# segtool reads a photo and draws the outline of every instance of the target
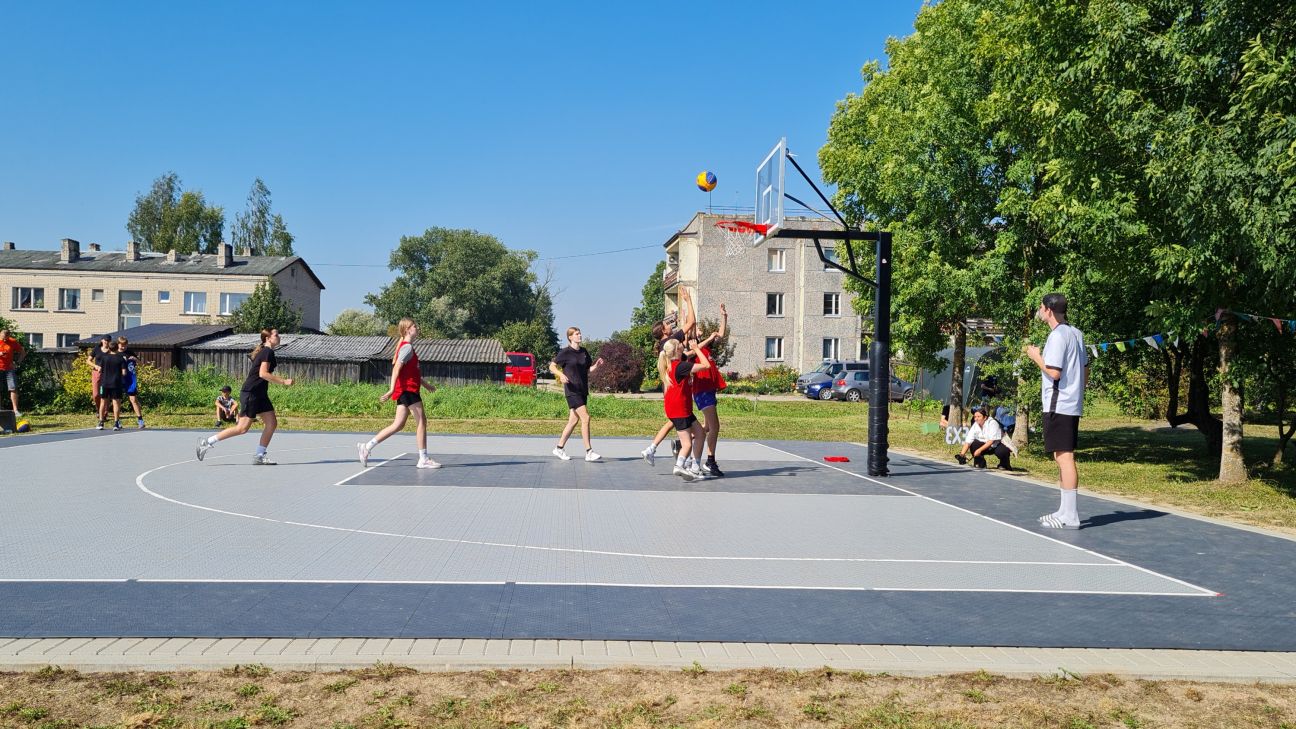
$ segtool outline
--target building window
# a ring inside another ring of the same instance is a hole
[[[158,291],[158,304],[170,304],[170,291]]]
[[[140,326],[142,322],[142,291],[136,290],[132,291],[122,290],[119,294],[119,329],[128,329]]]
[[[80,289],[59,289],[59,310],[64,311],[77,311],[81,309],[81,293]]]
[[[782,317],[784,314],[784,293],[767,293],[767,317]]]
[[[840,302],[841,294],[837,292],[825,292],[823,298],[823,314],[827,317],[837,317],[841,316]]]
[[[783,337],[766,337],[765,342],[765,360],[770,361],[775,360],[779,361],[783,360]]]
[[[206,314],[206,292],[184,292],[184,314]]]
[[[57,346],[61,348],[74,347],[76,346],[76,342],[81,338],[79,334],[60,333],[56,335],[57,339]]]
[[[824,338],[822,341],[822,355],[824,359],[830,359],[834,360],[839,359],[840,353],[840,338]]]
[[[243,303],[249,298],[249,294],[235,293],[222,293],[220,296],[220,315],[230,315]]]
[[[782,249],[770,248],[767,253],[768,269],[769,272],[785,272],[786,268],[786,249]]]
[[[43,334],[35,333],[28,333],[27,336],[28,342],[28,346],[33,349],[38,349],[43,348]]]
[[[835,246],[823,247],[823,254],[828,260],[834,263],[840,263],[840,257]],[[841,270],[824,263],[823,268],[824,271],[839,271]]]
[[[12,309],[17,310],[41,310],[45,309],[44,295],[44,288],[18,287],[13,288]]]
[[[92,289],[91,298],[91,302],[103,302],[105,297],[104,296],[104,289]]]

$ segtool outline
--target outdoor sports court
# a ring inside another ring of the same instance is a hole
[[[595,438],[604,463],[562,462],[549,455],[551,437],[429,435],[429,452],[445,465],[440,470],[416,470],[413,435],[399,434],[378,447],[366,470],[355,459],[356,434],[278,432],[271,449],[277,467],[252,467],[253,434],[222,443],[200,463],[193,454],[198,431],[150,431],[40,434],[0,441],[0,472],[5,474],[0,521],[0,636],[527,638],[995,646],[1188,648],[1296,651],[1296,541],[1081,495],[1082,530],[1058,532],[1034,523],[1057,506],[1056,488],[891,452],[890,478],[869,479],[862,445],[806,442],[722,442],[719,459],[728,477],[690,484],[670,474],[669,446],[651,468],[637,456],[644,440]],[[848,455],[850,463],[824,463],[824,455]]]

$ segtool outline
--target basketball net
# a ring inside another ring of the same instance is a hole
[[[753,247],[758,238],[764,235],[768,229],[767,225],[735,220],[719,220],[714,225],[721,230],[724,236],[725,244],[725,256],[730,257],[742,256],[745,252]]]

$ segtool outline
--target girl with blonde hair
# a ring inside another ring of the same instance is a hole
[[[240,391],[240,414],[236,424],[212,436],[198,439],[196,454],[199,461],[220,441],[245,433],[250,429],[252,421],[259,417],[263,423],[263,429],[252,465],[278,465],[267,454],[269,444],[277,427],[277,419],[273,405],[268,394],[268,385],[272,382],[285,386],[293,386],[293,378],[283,378],[273,374],[278,362],[274,350],[281,344],[278,329],[271,328],[260,331],[260,342],[250,353],[251,361],[247,377]]]
[[[665,342],[658,358],[658,372],[664,387],[663,403],[666,417],[672,422],[681,442],[681,448],[672,472],[688,481],[701,480],[710,476],[700,466],[701,455],[705,440],[705,431],[693,413],[692,380],[695,373],[707,370],[712,366],[704,350],[688,350],[676,340],[672,339]],[[692,361],[687,357],[696,357],[696,362]],[[692,462],[685,466],[690,457]]]
[[[397,404],[395,418],[391,424],[379,432],[366,443],[356,443],[362,467],[366,468],[371,451],[377,445],[404,428],[410,415],[414,415],[416,422],[416,437],[419,456],[415,468],[424,469],[438,469],[441,464],[429,457],[427,451],[427,420],[420,393],[421,389],[427,389],[431,394],[437,389],[422,378],[418,357],[412,344],[418,335],[418,326],[410,317],[402,318],[397,327],[398,341],[393,355],[391,383],[388,392],[381,397],[379,401],[394,400]]]

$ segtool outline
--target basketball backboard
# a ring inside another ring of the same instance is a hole
[[[786,138],[781,138],[773,149],[758,166],[756,173],[757,190],[754,223],[767,226],[764,236],[759,234],[752,245],[760,245],[766,238],[771,237],[782,228],[784,220],[784,192],[786,149]]]

